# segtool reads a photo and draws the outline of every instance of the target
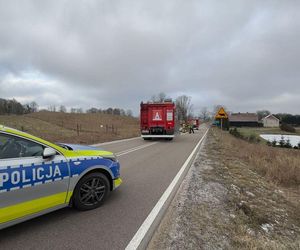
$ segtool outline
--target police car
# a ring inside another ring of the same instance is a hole
[[[118,187],[122,182],[119,171],[120,169],[119,163],[113,153],[92,147],[72,144],[54,144],[26,133],[0,125],[0,229],[4,228],[43,214],[71,205],[80,210],[87,210],[96,208],[100,206],[111,191]]]

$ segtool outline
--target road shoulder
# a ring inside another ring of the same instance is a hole
[[[243,248],[250,249],[257,248],[280,249],[284,248],[295,249],[300,248],[300,223],[296,205],[288,201],[288,200],[277,186],[268,182],[262,177],[254,172],[238,159],[230,158],[223,149],[217,134],[212,130],[205,139],[194,162],[176,195],[165,216],[149,244],[147,249],[238,249]]]

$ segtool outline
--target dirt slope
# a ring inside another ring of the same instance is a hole
[[[18,116],[16,115],[12,115],[0,116],[0,124],[15,128],[35,135],[54,142],[67,142],[89,144],[126,138],[134,137],[139,135],[139,122],[137,118],[128,117],[104,114],[74,114],[54,112],[39,112],[31,114]]]

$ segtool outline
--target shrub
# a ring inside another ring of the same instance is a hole
[[[251,134],[248,139],[249,142],[256,142],[256,136],[252,134]]]
[[[281,130],[284,131],[292,133],[295,133],[296,131],[294,127],[288,124],[284,123],[282,123],[280,127]]]
[[[241,133],[240,132],[237,128],[232,128],[234,129],[230,129],[229,132],[232,135],[238,138],[249,141],[251,143],[259,143],[261,141],[259,137],[258,139],[255,134],[251,134],[249,137],[245,136]]]
[[[287,139],[285,143],[284,147],[288,148],[292,148],[292,146],[289,139]]]
[[[277,142],[275,138],[271,143],[272,146],[275,147],[277,146]]]
[[[234,136],[239,138],[242,137],[242,136],[238,130],[236,129],[238,128],[233,128],[235,129],[231,129],[229,130],[230,134],[232,134]]]
[[[284,147],[285,145],[285,141],[283,136],[281,136],[281,138],[279,142],[280,147]]]

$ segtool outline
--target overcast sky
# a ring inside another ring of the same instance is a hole
[[[42,107],[53,105],[64,105],[68,107],[96,108],[120,107],[133,110],[137,115],[140,102],[150,99],[152,95],[162,92],[173,98],[183,94],[191,96],[196,114],[204,106],[211,107],[217,104],[222,104],[232,111],[255,111],[261,109],[267,109],[274,113],[281,112],[300,113],[300,0],[245,1],[159,0],[144,1],[98,0],[28,1],[0,0],[0,98],[14,98],[23,103],[35,101]]]

